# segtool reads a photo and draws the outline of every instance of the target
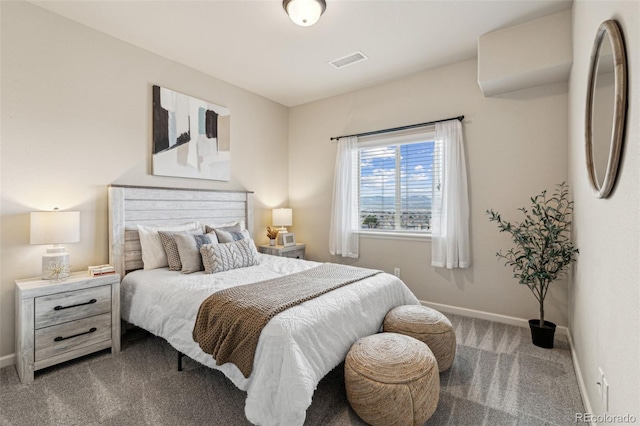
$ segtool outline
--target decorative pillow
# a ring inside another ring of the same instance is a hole
[[[209,233],[214,232],[215,229],[231,232],[239,232],[246,229],[244,220],[235,222],[229,223],[224,224],[204,225],[205,233]]]
[[[169,270],[174,271],[182,271],[182,264],[181,259],[175,239],[176,235],[183,234],[187,236],[198,235],[202,235],[203,233],[202,229],[196,229],[191,231],[175,232],[159,231],[158,233],[168,261]]]
[[[249,232],[246,229],[241,231],[228,231],[220,229],[214,229],[217,236],[218,241],[221,243],[230,243],[236,241],[247,239],[251,239]]]
[[[258,252],[252,239],[244,239],[232,243],[214,244],[209,244],[203,245],[200,249],[204,266],[205,273],[216,273],[238,268],[248,267],[258,264]]]
[[[181,271],[184,273],[191,273],[204,270],[200,249],[204,244],[217,244],[218,240],[214,232],[201,235],[191,235],[182,233],[173,235],[181,261]]]
[[[158,232],[161,231],[171,231],[175,232],[201,229],[201,225],[196,222],[186,223],[186,224],[171,226],[151,226],[139,225],[137,226],[139,233],[142,254],[142,258],[145,270],[159,268],[168,266],[168,262],[167,257],[162,245]]]

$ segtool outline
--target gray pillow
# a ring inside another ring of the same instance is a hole
[[[175,236],[182,234],[190,236],[204,234],[200,228],[195,230],[187,231],[177,231],[173,232],[165,231],[158,231],[158,234],[167,257],[169,270],[174,271],[182,271],[182,266],[181,259],[175,239]]]
[[[209,244],[203,245],[200,249],[204,266],[205,273],[216,273],[238,268],[248,267],[258,264],[258,253],[256,249],[255,244],[252,239],[243,239],[235,242],[219,244]]]
[[[184,273],[191,273],[204,270],[200,249],[204,244],[217,244],[218,240],[215,233],[211,233],[196,235],[191,235],[184,233],[176,234],[174,237],[181,261],[181,271]]]
[[[217,236],[218,241],[221,243],[228,243],[232,242],[251,238],[249,232],[246,230],[230,231],[219,229],[214,229]]]
[[[246,228],[244,226],[244,221],[240,222],[239,222],[232,225],[223,226],[209,225],[204,224],[205,232],[206,233],[210,233],[215,231],[213,230],[220,230],[230,232],[239,232]]]

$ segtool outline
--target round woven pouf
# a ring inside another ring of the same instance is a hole
[[[438,311],[428,307],[420,305],[405,305],[394,308],[388,312],[384,320],[383,327],[383,331],[404,334],[415,338],[427,344],[435,356],[438,363],[438,368],[441,373],[450,368],[454,360],[456,351],[456,336],[452,325],[448,318]]]
[[[346,357],[345,364],[345,382],[348,401],[356,413],[366,422],[374,426],[409,425],[422,425],[429,419],[436,409],[439,396],[439,376],[435,357],[427,345],[411,337],[394,333],[381,333],[359,339],[351,348]]]

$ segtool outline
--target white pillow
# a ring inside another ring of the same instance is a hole
[[[168,266],[168,260],[159,235],[157,231],[169,231],[174,232],[195,230],[201,228],[200,224],[196,222],[191,222],[180,225],[168,226],[155,226],[137,225],[138,229],[141,247],[143,264],[145,270],[154,269]]]

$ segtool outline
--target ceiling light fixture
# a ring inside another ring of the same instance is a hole
[[[326,8],[326,4],[325,0],[283,0],[283,7],[289,16],[294,23],[301,26],[310,26],[316,23],[324,12]]]

